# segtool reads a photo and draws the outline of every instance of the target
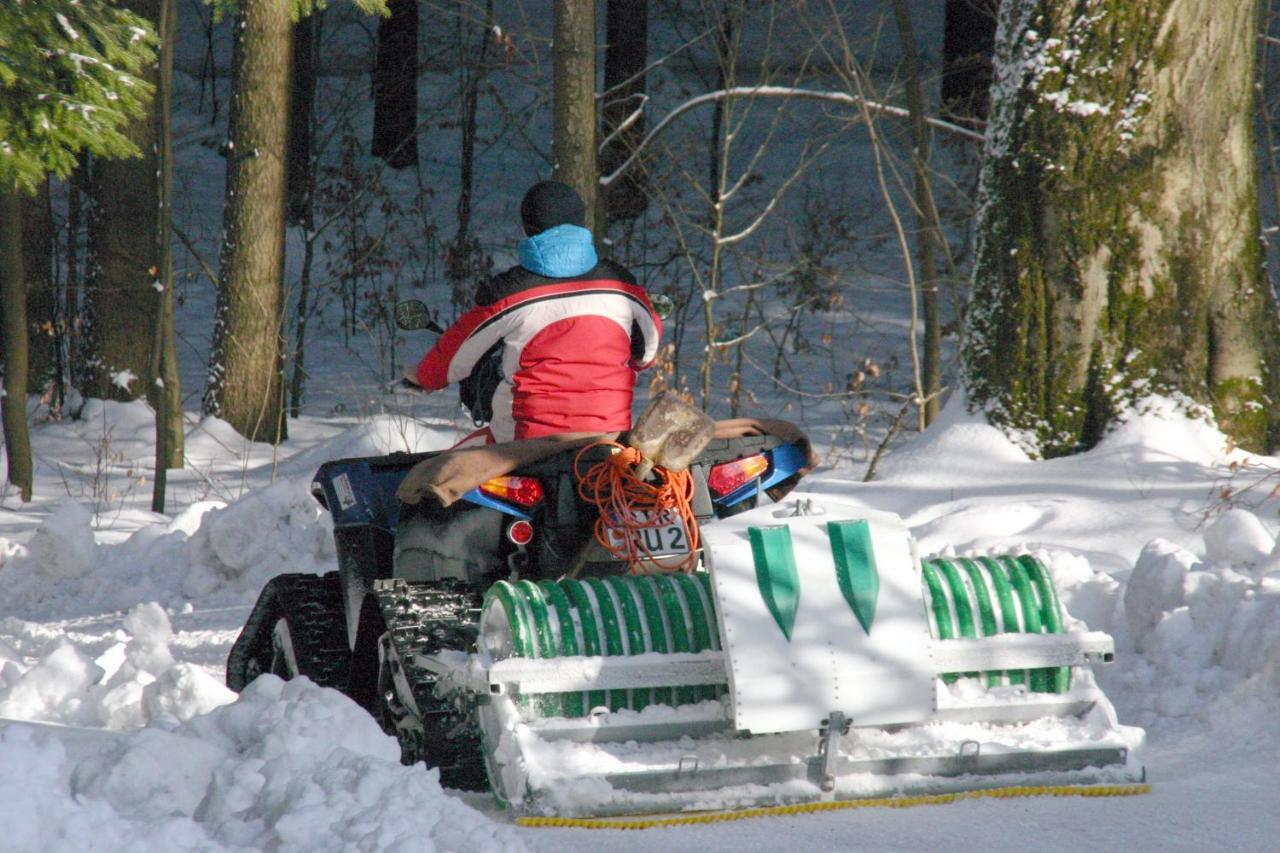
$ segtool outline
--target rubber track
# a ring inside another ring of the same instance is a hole
[[[487,781],[476,727],[465,706],[460,706],[453,697],[438,697],[433,693],[437,676],[415,664],[416,654],[433,654],[446,648],[470,652],[475,643],[482,599],[481,594],[461,583],[412,583],[396,580],[377,583],[373,592],[406,678],[412,688],[414,703],[421,713],[421,720],[431,742],[427,749],[430,754],[403,756],[407,762],[426,761],[428,765],[440,768],[442,784],[447,787],[474,790],[486,790]]]
[[[256,659],[258,669],[268,672],[272,654],[272,634],[279,619],[283,617],[287,620],[299,672],[319,685],[345,690],[348,678],[350,655],[347,642],[341,589],[337,571],[323,575],[301,574],[278,575],[266,584],[228,656],[226,680],[228,687],[238,692],[247,686]]]

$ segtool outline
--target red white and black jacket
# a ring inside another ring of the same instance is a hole
[[[463,314],[442,336],[417,366],[418,384],[431,391],[465,379],[489,350],[500,344],[502,377],[492,398],[491,430],[496,442],[568,432],[617,432],[630,428],[633,393],[637,372],[649,366],[656,356],[663,327],[646,294],[624,267],[606,260],[577,275],[545,276],[519,265],[493,278],[479,290],[476,307]]]

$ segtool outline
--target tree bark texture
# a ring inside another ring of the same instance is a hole
[[[58,377],[58,294],[52,274],[52,260],[54,248],[54,232],[48,182],[42,183],[35,195],[22,198],[22,232],[23,262],[27,293],[27,319],[29,332],[28,389],[42,395],[53,386]]]
[[[284,437],[281,364],[282,342],[285,186],[285,162],[292,38],[288,4],[270,0],[244,0],[238,7],[233,48],[233,86],[229,117],[229,141],[218,293],[205,412],[222,417],[247,438],[275,443]]]
[[[160,215],[159,156],[156,145],[158,116],[154,108],[124,129],[142,156],[128,159],[94,158],[90,172],[90,214],[88,224],[89,256],[86,275],[89,363],[82,390],[88,396],[127,401],[149,394],[154,380],[151,370],[151,335],[139,332],[140,318],[156,318],[161,295],[157,288],[160,248],[157,242]],[[162,0],[129,0],[122,5],[156,25],[159,20]],[[148,67],[139,75],[155,87],[159,81],[158,66]]]
[[[988,114],[995,32],[1000,0],[945,0],[943,58],[941,96],[944,115],[950,120],[965,124],[985,120]]]
[[[377,49],[373,79],[374,117],[371,153],[386,160],[389,166],[398,169],[416,164],[418,160],[416,132],[417,120],[417,61],[419,0],[389,0],[387,5],[391,16],[379,19]]]
[[[602,108],[602,132],[606,138],[614,136],[599,153],[599,171],[603,174],[612,174],[632,153],[644,137],[645,123],[643,114],[619,130],[643,106],[646,93],[645,69],[647,60],[648,0],[606,0],[606,40]],[[609,221],[635,219],[643,214],[648,204],[646,175],[643,167],[637,165],[609,186],[605,192],[604,207]]]
[[[1257,5],[1251,0],[1168,0],[1139,4],[1118,0],[1005,0],[999,20],[991,121],[981,182],[973,297],[965,376],[970,402],[1044,456],[1068,453],[1094,445],[1120,409],[1158,392],[1211,406],[1221,428],[1247,449],[1261,449],[1273,438],[1277,335],[1275,304],[1263,279],[1253,131]]]
[[[156,23],[160,44],[157,51],[157,86],[152,105],[156,132],[154,143],[157,155],[156,203],[157,213],[155,240],[157,259],[157,280],[160,286],[153,323],[150,371],[153,380],[150,384],[149,395],[156,414],[156,454],[152,511],[164,513],[167,470],[183,468],[185,442],[181,387],[176,348],[171,237],[173,148],[171,118],[173,63],[177,34],[177,12],[175,0],[159,0]]]
[[[22,501],[30,501],[32,494],[32,459],[26,415],[28,356],[28,325],[26,313],[26,285],[22,246],[22,200],[11,189],[0,194],[0,301],[5,307],[0,323],[0,339],[3,343],[5,370],[4,396],[0,401],[0,413],[8,463],[8,481],[18,488]]]
[[[598,218],[597,201],[597,186],[595,86],[595,15],[594,0],[554,0],[553,42],[554,106],[553,177],[575,188],[583,198],[589,218]],[[600,240],[601,230],[594,221],[587,224]]]

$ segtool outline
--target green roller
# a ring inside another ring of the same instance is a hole
[[[678,574],[672,577],[683,593],[685,602],[689,610],[692,624],[694,642],[692,651],[698,652],[715,648],[712,637],[716,637],[715,642],[718,647],[718,631],[708,629],[708,613],[702,605],[702,600],[697,587],[697,581],[685,574]],[[704,685],[699,689],[703,700],[718,698],[720,691],[715,685]]]
[[[986,570],[987,576],[996,590],[1005,633],[1021,633],[1023,624],[1016,605],[1012,588],[1004,571],[995,560],[989,557],[981,557],[976,561]],[[1025,684],[1027,680],[1027,672],[1023,670],[1005,672],[1011,684]]]
[[[1052,580],[1045,567],[1031,556],[1006,556],[972,559],[929,558],[922,561],[922,572],[932,621],[938,638],[944,640],[992,636],[1001,633],[1063,634],[1064,629],[1060,606]],[[968,673],[964,676],[983,676],[988,686],[994,686],[1007,677],[1011,683],[1027,683],[1031,691],[1063,693],[1070,687],[1070,667],[1049,667],[1029,671]],[[950,684],[960,673],[945,673],[942,679]]]
[[[955,639],[955,630],[945,592],[934,560],[922,561],[923,576],[929,593],[931,607],[930,609],[939,640]],[[958,674],[948,673],[942,675],[944,683],[951,684],[958,678]]]
[[[639,597],[648,631],[648,651],[668,654],[671,650],[668,644],[663,611],[650,578],[636,577],[633,582],[627,585],[633,595]],[[672,705],[672,688],[653,688],[652,701],[657,704]]]
[[[487,593],[485,608],[500,606],[509,628],[513,655],[546,660],[560,656],[617,656],[659,653],[696,652],[719,649],[719,635],[708,577],[675,576],[618,576],[580,580],[499,582]],[[641,710],[649,704],[686,704],[719,697],[726,688],[722,683],[712,685],[602,690],[518,697],[521,704],[544,715],[583,716],[595,707],[606,706],[613,710]]]
[[[957,561],[968,577],[973,590],[982,629],[982,637],[995,636],[998,632],[997,624],[989,592],[981,570],[971,559],[959,559]],[[1000,673],[994,672],[989,672],[984,675],[988,687],[1000,685],[1002,677]]]
[[[554,634],[546,603],[539,588],[532,581],[522,580],[514,584],[514,594],[530,615],[537,652],[537,657],[545,659],[556,657],[558,641]],[[541,714],[548,716],[562,716],[564,712],[562,694],[544,694],[539,698]]]
[[[934,562],[941,570],[944,579],[951,592],[951,600],[954,604],[960,636],[967,639],[977,639],[974,617],[974,604],[970,599],[970,593],[956,567],[949,560],[939,559]],[[963,677],[978,677],[980,673],[974,672],[963,673]]]
[[[630,592],[628,582],[634,579],[611,576],[602,580],[613,593],[622,613],[626,642],[626,654],[631,655],[642,654],[649,651],[645,643],[644,628],[641,622],[641,615],[635,601]],[[651,703],[651,691],[647,689],[635,689],[631,691],[632,696],[630,707],[638,712]]]
[[[1002,556],[996,559],[1008,573],[1011,582],[1021,604],[1024,632],[1032,634],[1043,634],[1043,625],[1040,614],[1040,605],[1031,581],[1024,567],[1013,558],[1008,556]],[[1051,686],[1051,681],[1042,669],[1029,671],[1029,689],[1036,692],[1047,692]]]
[[[575,656],[579,654],[578,632],[573,619],[571,605],[564,591],[554,581],[544,580],[537,583],[545,600],[551,604],[559,627],[559,653],[563,656]],[[579,717],[584,715],[588,709],[585,693],[579,692],[562,694],[564,716]]]
[[[509,627],[513,654],[519,657],[535,657],[531,634],[532,630],[524,610],[518,602],[515,588],[507,581],[498,581],[485,593],[484,608],[488,609],[495,600],[500,605],[506,615]],[[519,697],[520,704],[527,706],[529,702],[526,697]]]
[[[596,599],[597,609],[604,632],[606,655],[625,655],[625,650],[620,615],[607,588],[601,579],[589,578],[585,582]],[[609,708],[614,712],[629,706],[631,691],[625,690],[610,690]]]
[[[583,653],[587,656],[602,656],[604,652],[600,620],[596,619],[590,599],[581,583],[573,580],[562,580],[559,584],[575,607],[582,627],[583,641]],[[588,692],[587,710],[603,706],[609,706],[610,702],[609,691],[597,690]]]
[[[689,630],[686,624],[686,615],[680,601],[680,595],[672,578],[666,575],[657,575],[647,578],[657,591],[664,610],[667,616],[667,623],[670,629],[670,648],[673,652],[686,653],[691,651]],[[688,704],[698,701],[699,690],[691,686],[683,686],[675,689],[675,703],[680,704]]]

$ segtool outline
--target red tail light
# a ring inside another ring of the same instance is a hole
[[[510,525],[507,529],[507,535],[510,541],[519,546],[528,545],[532,539],[534,534],[534,529],[531,523],[525,520],[517,520]]]
[[[721,497],[731,493],[765,473],[768,468],[768,460],[764,455],[758,454],[734,461],[717,465],[712,468],[708,476],[708,486],[714,495]]]
[[[493,497],[526,508],[534,506],[543,500],[544,494],[542,486],[536,478],[516,476],[502,476],[486,481],[479,486],[480,491]]]

